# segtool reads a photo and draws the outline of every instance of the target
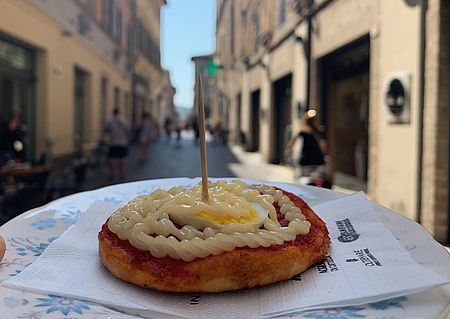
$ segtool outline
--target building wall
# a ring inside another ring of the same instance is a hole
[[[416,179],[418,167],[418,117],[419,25],[420,6],[409,6],[405,1],[373,0],[360,1],[356,0],[341,0],[332,2],[313,19],[313,38],[312,54],[313,60],[317,60],[365,35],[369,35],[371,51],[370,62],[369,151],[369,173],[368,192],[370,196],[382,204],[413,219],[416,218],[417,211],[416,206],[417,184]],[[403,71],[411,76],[411,106],[410,124],[390,124],[384,104],[386,79],[389,75]],[[315,76],[313,83],[313,104],[319,105],[321,92],[318,85],[323,80]]]
[[[429,0],[426,16],[425,91],[423,130],[420,124],[420,59],[421,1],[361,0],[339,0],[331,1],[317,0],[314,7],[321,9],[312,18],[311,99],[309,107],[320,110],[323,96],[322,88],[326,79],[322,78],[321,59],[330,55],[363,37],[369,39],[370,67],[367,77],[369,81],[369,136],[367,193],[372,199],[412,219],[419,219],[441,241],[448,241],[449,199],[449,94],[450,69],[449,56],[450,38],[448,29],[450,6],[446,0]],[[306,102],[307,64],[305,58],[305,40],[307,36],[307,20],[290,8],[285,23],[281,26],[277,23],[278,1],[248,1],[236,3],[242,13],[235,18],[238,54],[232,55],[228,43],[230,17],[226,8],[230,1],[218,1],[218,5],[217,48],[216,55],[223,59],[225,69],[229,67],[240,81],[235,89],[218,82],[230,96],[238,91],[242,93],[242,129],[247,136],[250,132],[250,94],[257,89],[261,89],[261,108],[264,114],[260,119],[260,152],[266,159],[270,159],[270,137],[273,133],[272,120],[274,108],[272,98],[272,82],[292,72],[292,123],[294,132],[298,130],[299,107],[304,107]],[[410,79],[410,115],[407,123],[395,124],[389,120],[385,99],[387,78],[398,73],[406,74]],[[255,26],[251,19],[257,11],[260,18],[259,29],[263,42],[255,46]],[[423,163],[420,167],[420,137],[423,136]],[[421,216],[418,208],[417,196],[421,196]],[[422,174],[422,187],[420,191],[418,174]]]
[[[74,93],[75,67],[86,73],[86,106],[83,118],[84,134],[84,147],[91,148],[100,140],[104,122],[116,105],[131,120],[133,99],[132,74],[135,73],[147,79],[150,84],[146,96],[149,111],[152,104],[161,102],[162,92],[173,89],[169,81],[159,81],[164,76],[159,63],[160,24],[159,13],[163,1],[114,1],[115,7],[121,15],[121,23],[116,23],[114,29],[105,25],[101,1],[95,1],[96,12],[93,16],[88,7],[90,1],[72,1],[4,0],[0,12],[0,32],[5,38],[20,42],[35,49],[37,53],[36,74],[36,126],[35,157],[39,157],[45,150],[46,141],[50,136],[54,141],[53,153],[56,157],[74,153]],[[134,46],[130,46],[129,27],[136,21],[134,14],[137,14],[152,42],[152,55],[146,55],[136,45],[140,38],[133,39]],[[101,83],[103,78],[107,79],[106,110],[102,109]],[[158,109],[169,103],[159,105]],[[85,29],[80,27],[85,22]]]
[[[421,213],[421,219],[424,226],[432,231],[436,238],[444,243],[450,241],[448,225],[450,216],[449,200],[450,195],[449,186],[450,144],[449,140],[450,134],[450,44],[450,2],[443,0],[429,0],[428,5],[426,29],[427,43],[426,49],[425,82],[425,105],[424,130],[423,134],[424,140],[423,165],[423,197]]]
[[[321,57],[346,44],[370,32],[371,28],[376,29],[377,9],[379,2],[378,0],[365,0],[361,1],[355,0],[339,0],[333,2],[313,18],[313,31],[312,54],[314,58]]]
[[[417,215],[416,201],[417,191],[417,175],[420,170],[418,166],[418,147],[419,85],[419,22],[420,6],[410,7],[403,2],[385,0],[380,2],[380,30],[379,39],[380,43],[379,62],[379,92],[378,123],[377,127],[378,135],[378,143],[377,180],[375,193],[377,201],[412,219],[416,219]],[[385,82],[388,75],[397,72],[405,72],[411,74],[411,91],[410,102],[411,112],[409,124],[389,124],[384,106],[384,93]],[[399,12],[393,16],[391,12]],[[377,104],[370,107],[377,107]]]
[[[223,91],[226,97],[230,123],[229,122],[230,141],[239,141],[238,131],[237,96],[241,94],[241,130],[248,142],[251,133],[250,114],[251,93],[260,89],[260,99],[259,152],[263,154],[264,158],[269,161],[272,144],[267,142],[272,134],[271,122],[272,118],[272,82],[292,72],[293,63],[302,63],[297,59],[294,48],[298,45],[293,41],[284,42],[279,49],[265,55],[264,52],[269,44],[280,39],[283,35],[296,20],[297,15],[287,1],[259,1],[243,0],[245,1],[217,1],[218,18],[216,36],[216,56],[219,62],[224,64],[224,70],[217,75],[217,86],[219,91]],[[284,20],[280,20],[280,12],[282,3],[285,8]],[[298,81],[294,75],[293,80]]]
[[[216,51],[214,55],[215,62],[225,67],[215,75],[214,80],[217,94],[217,98],[212,103],[212,115],[216,114],[214,119],[216,122],[219,118],[219,105],[224,108],[222,121],[226,122],[229,132],[229,140],[239,143],[238,121],[237,110],[237,96],[242,92],[242,79],[241,75],[243,67],[240,60],[246,51],[248,34],[243,31],[248,22],[248,18],[244,13],[250,1],[245,0],[243,1],[218,1],[217,6],[217,11],[221,18],[217,20],[216,37]],[[244,126],[248,122],[241,117],[241,121]],[[241,93],[241,102],[243,97]]]
[[[159,56],[160,40],[160,2],[157,1],[136,0],[136,15],[143,23],[149,35],[154,42],[158,50],[158,54]],[[161,68],[158,60],[157,64],[153,63],[144,57],[141,52],[138,57],[138,60],[135,66],[135,72],[140,73],[150,79],[150,85],[152,90],[158,90],[160,85],[158,85],[161,75]]]
[[[130,92],[130,86],[127,76],[121,69],[106,60],[100,55],[86,48],[86,44],[81,41],[76,35],[65,36],[63,32],[65,28],[46,14],[25,1],[8,1],[3,1],[0,13],[0,29],[6,36],[18,39],[38,50],[37,73],[37,102],[36,106],[37,114],[36,124],[37,128],[36,155],[39,156],[45,150],[45,139],[51,136],[54,140],[54,154],[58,156],[71,153],[74,149],[74,113],[74,67],[79,67],[89,74],[89,80],[92,85],[87,101],[86,132],[87,142],[95,142],[99,140],[101,131],[98,105],[100,105],[100,78],[105,75],[109,80],[110,87],[108,100],[113,101],[113,87],[119,87],[122,92]]]

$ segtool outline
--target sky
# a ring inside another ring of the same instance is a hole
[[[215,0],[167,0],[167,5],[163,6],[161,19],[162,24],[161,37],[161,54],[162,66],[170,71],[171,80],[173,85],[176,89],[175,102],[175,106],[180,107],[192,107],[193,101],[194,77],[194,65],[191,59],[192,56],[209,54],[213,52],[215,48]]]

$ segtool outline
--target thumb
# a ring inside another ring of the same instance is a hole
[[[5,254],[6,249],[6,245],[5,241],[1,235],[0,237],[0,263],[3,258]]]

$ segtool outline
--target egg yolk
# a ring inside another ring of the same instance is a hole
[[[254,222],[258,220],[259,219],[259,215],[255,209],[250,209],[250,216],[246,217],[242,216],[238,218],[228,215],[223,216],[219,216],[203,211],[200,212],[196,214],[198,217],[206,219],[217,224],[225,225],[232,224],[244,224]]]

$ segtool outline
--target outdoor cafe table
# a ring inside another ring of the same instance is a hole
[[[166,187],[178,185],[188,187],[199,182],[199,179],[178,178],[178,179],[151,180],[115,185],[91,191],[74,194],[54,201],[46,205],[24,213],[0,227],[0,232],[8,244],[5,258],[0,264],[0,282],[10,278],[32,263],[46,248],[54,240],[76,222],[84,211],[95,201],[99,200],[120,205],[137,196],[149,193],[162,185]],[[370,304],[359,306],[330,309],[299,311],[286,316],[292,318],[319,318],[323,319],[372,318],[446,318],[450,310],[450,284],[418,294],[400,297]],[[128,318],[135,318],[94,303],[72,299],[50,294],[43,295],[11,289],[0,286],[0,319],[46,319]],[[419,262],[426,256],[436,256],[445,254],[442,247],[435,241],[419,242],[408,229],[417,229],[415,223],[397,214],[385,212],[387,218],[380,218],[384,224],[398,239],[415,260]],[[277,186],[289,187],[302,196],[308,204],[313,205],[326,201],[341,198],[345,194],[319,188],[277,183],[270,183]],[[450,267],[450,263],[445,257],[439,261],[447,260],[449,265],[436,265],[440,267]],[[428,262],[428,266],[434,262],[432,257]]]
[[[18,165],[0,169],[0,182],[5,183],[21,183],[33,185],[38,185],[38,190],[44,191],[45,183],[48,176],[51,170],[49,167],[41,165]]]
[[[11,168],[4,170],[0,170],[0,177],[6,178],[10,177],[17,178],[17,177],[21,178],[25,178],[30,176],[34,176],[50,172],[50,168],[46,166],[38,165],[31,165],[27,166],[12,166]]]

